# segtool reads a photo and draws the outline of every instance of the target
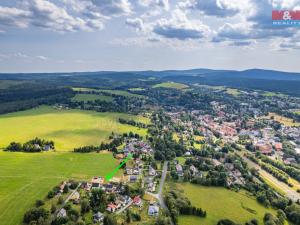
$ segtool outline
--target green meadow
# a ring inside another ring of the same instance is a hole
[[[190,86],[188,86],[184,84],[173,82],[162,82],[164,83],[160,83],[153,86],[153,88],[164,88],[179,89],[179,90],[188,88]]]
[[[1,126],[0,133],[0,148],[5,148],[11,141],[24,142],[36,137],[53,140],[57,151],[72,151],[73,148],[88,145],[95,145],[99,144],[103,141],[108,141],[108,137],[112,132],[116,133],[133,132],[145,136],[147,130],[128,125],[118,123],[119,118],[131,119],[148,124],[150,119],[144,117],[118,113],[101,113],[92,111],[56,109],[49,106],[43,106],[34,109],[2,115],[0,117],[0,122]]]
[[[98,100],[103,101],[110,102],[114,99],[112,98],[114,97],[101,95],[91,94],[76,94],[72,99],[72,101],[77,102],[83,102],[81,101],[85,102]]]
[[[110,153],[96,153],[84,154],[51,152],[47,153],[16,153],[0,151],[0,225],[16,225],[21,224],[23,216],[27,209],[33,206],[37,199],[43,199],[52,188],[61,182],[70,178],[78,180],[89,180],[94,176],[104,176],[115,168],[118,163],[114,159]]]
[[[127,91],[119,90],[104,90],[100,89],[84,88],[73,88],[74,91],[83,92],[81,93],[87,92],[91,92],[91,91],[95,92],[104,93],[112,94],[121,96],[130,97],[141,98],[145,98],[145,96],[137,94],[131,93]]]
[[[220,219],[230,219],[238,223],[244,224],[248,221],[254,218],[259,219],[259,224],[263,224],[263,218],[265,213],[269,212],[276,215],[276,211],[270,208],[266,208],[258,203],[255,198],[251,197],[246,191],[235,192],[224,188],[216,187],[206,187],[198,185],[189,184],[190,183],[178,184],[179,189],[183,190],[186,197],[188,197],[192,204],[203,209],[207,211],[207,218],[201,218],[193,216],[179,216],[179,225],[216,225]]]
[[[144,95],[134,94],[127,91],[119,90],[101,90],[101,92],[113,94],[121,96],[130,97],[141,98],[145,98],[145,96]]]

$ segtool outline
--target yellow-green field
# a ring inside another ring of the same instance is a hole
[[[143,129],[128,125],[118,123],[119,118],[131,119],[148,124],[149,120],[148,118],[119,113],[100,113],[91,111],[77,110],[59,110],[49,106],[43,106],[38,108],[14,113],[5,114],[0,116],[0,122],[1,126],[0,133],[0,148],[5,148],[11,141],[24,142],[36,137],[54,141],[57,150],[70,151],[75,147],[78,147],[88,145],[95,145],[99,144],[103,141],[107,141],[111,132],[118,133],[122,133],[131,131],[144,136],[146,135],[146,129]]]
[[[184,84],[173,82],[162,82],[164,83],[160,83],[153,86],[153,88],[164,88],[179,89],[179,90],[188,88],[190,86],[188,86]]]
[[[226,93],[227,93],[231,95],[236,97],[240,95],[241,94],[239,90],[238,89],[228,88],[226,89]]]
[[[110,102],[113,100],[113,97],[109,96],[98,95],[94,94],[76,94],[72,99],[72,101],[79,102],[83,101],[83,102],[99,100],[103,101]]]
[[[207,211],[207,218],[202,218],[191,216],[179,216],[179,225],[215,225],[221,219],[230,219],[238,223],[243,224],[249,220],[255,218],[259,220],[259,224],[263,224],[263,218],[265,213],[269,212],[276,215],[276,211],[272,209],[264,207],[257,202],[254,198],[249,196],[245,191],[235,192],[224,188],[214,187],[206,187],[198,185],[194,185],[189,183],[182,184],[178,184],[179,189],[183,190],[186,197],[188,197],[192,204],[203,209]]]
[[[86,154],[66,153],[55,153],[51,152],[47,153],[17,153],[0,151],[0,225],[16,225],[21,224],[24,213],[31,207],[32,207],[37,199],[43,199],[52,188],[65,180],[72,178],[78,180],[89,180],[94,176],[104,176],[115,168],[118,163],[114,159],[110,153],[103,153],[99,154],[95,153]]]
[[[146,89],[142,88],[131,88],[127,90],[131,91],[144,91]]]
[[[287,95],[281,93],[271,92],[265,92],[264,91],[263,96],[270,97],[276,96],[281,97],[287,97]]]
[[[269,119],[274,118],[274,120],[286,126],[300,126],[300,123],[294,122],[293,119],[282,116],[275,113],[269,113],[267,117]]]

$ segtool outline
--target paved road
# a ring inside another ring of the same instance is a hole
[[[163,209],[168,210],[168,209],[164,201],[163,196],[163,189],[167,173],[168,165],[168,161],[165,161],[162,169],[162,173],[161,180],[159,185],[158,194],[156,194],[149,192],[145,192],[148,194],[152,196],[158,200],[160,204],[160,205]],[[171,225],[175,225],[171,219]]]
[[[297,201],[299,198],[300,200],[300,194],[296,191],[290,187],[286,184],[282,182],[277,179],[272,175],[266,171],[261,168],[261,167],[244,156],[240,155],[248,165],[250,168],[254,168],[258,170],[258,171],[261,176],[262,177],[271,183],[276,187],[284,192],[286,196],[294,201]]]
[[[158,200],[159,200],[159,202],[162,208],[167,209],[166,205],[163,198],[163,187],[165,182],[167,171],[168,166],[168,162],[166,161],[165,161],[163,166],[162,171],[161,179],[159,184],[158,193],[156,194],[149,192],[145,192],[148,194],[152,196]]]

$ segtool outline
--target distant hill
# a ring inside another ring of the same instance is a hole
[[[123,72],[111,71],[85,72],[63,73],[48,73],[0,74],[0,80],[31,80],[43,82],[47,81],[48,84],[54,84],[73,86],[79,86],[83,85],[91,87],[118,87],[122,88],[129,87],[145,87],[156,84],[163,81],[170,81],[182,83],[190,85],[197,83],[211,85],[222,85],[236,88],[253,89],[257,89],[267,91],[275,91],[300,96],[300,73],[294,73],[270,70],[257,69],[253,69],[241,71],[227,70],[216,70],[201,68],[200,69],[180,70],[150,71],[127,71]]]

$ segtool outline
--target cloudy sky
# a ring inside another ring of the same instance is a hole
[[[117,70],[142,70],[151,69],[155,70],[172,69],[203,68],[233,69],[264,68],[300,72],[300,27],[273,27],[271,19],[272,8],[300,10],[300,0],[149,0],[0,0],[0,72],[39,72]]]

